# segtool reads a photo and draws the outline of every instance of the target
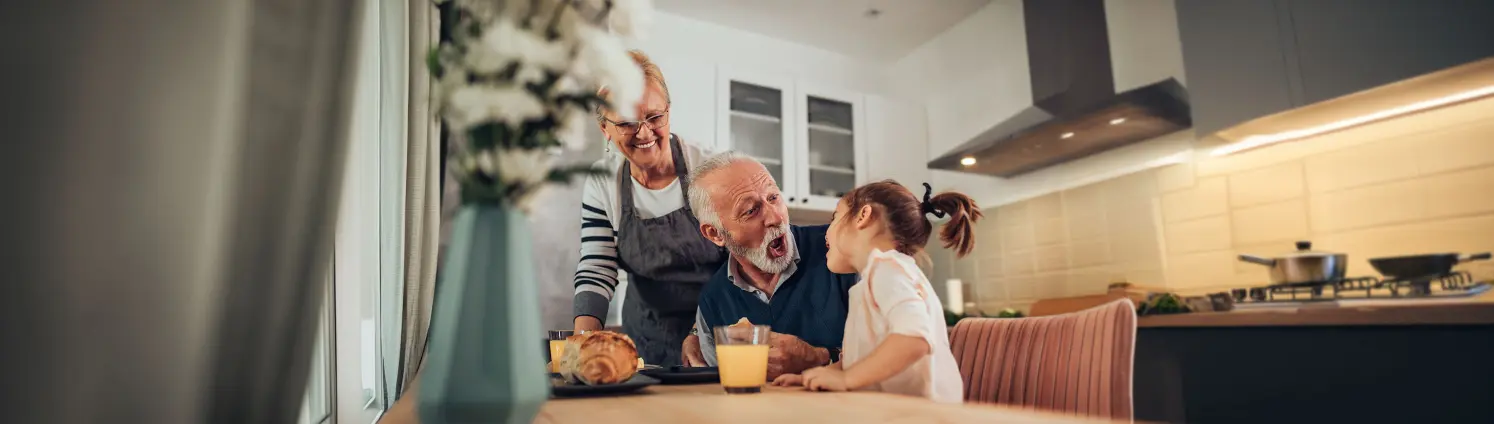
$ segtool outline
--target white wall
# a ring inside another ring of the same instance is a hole
[[[882,65],[851,58],[841,54],[760,34],[740,30],[717,24],[657,11],[654,24],[645,40],[635,43],[633,47],[638,48],[657,58],[672,60],[685,60],[727,67],[744,67],[754,71],[780,73],[819,84],[865,92],[879,92],[884,90],[885,83]]]
[[[895,63],[887,72],[896,93],[925,101],[928,118],[929,157],[936,157],[963,143],[1002,120],[1031,104],[1031,92],[1028,74],[1021,0],[996,0]]]

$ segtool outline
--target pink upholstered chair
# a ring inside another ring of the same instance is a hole
[[[1040,317],[1013,319],[970,318],[959,321],[952,332],[951,345],[965,384],[966,402],[990,402],[1127,420],[1133,418],[1132,389],[1136,326],[1135,306],[1129,299],[1120,299],[1094,308],[1072,313]]]

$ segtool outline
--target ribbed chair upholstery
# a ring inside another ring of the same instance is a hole
[[[1120,299],[1094,308],[1072,313],[1040,317],[1012,319],[971,318],[960,320],[953,330],[951,339],[952,349],[964,381],[966,401],[1006,404],[1092,416],[1129,420],[1133,418],[1132,390],[1136,328],[1135,306],[1129,299]]]

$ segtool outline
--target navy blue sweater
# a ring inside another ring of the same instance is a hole
[[[800,257],[796,270],[772,295],[770,303],[766,304],[750,293],[732,284],[726,273],[731,261],[723,265],[704,286],[699,301],[702,316],[710,327],[729,325],[744,317],[754,324],[769,325],[774,332],[793,335],[816,347],[840,348],[848,309],[848,291],[858,280],[858,274],[834,274],[827,268],[825,235],[828,226],[799,227],[790,226]]]

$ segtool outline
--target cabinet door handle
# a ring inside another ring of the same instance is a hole
[[[807,198],[803,198],[801,202],[804,203],[808,203],[809,201],[809,199]]]
[[[795,201],[795,198],[793,197],[788,197],[788,201],[791,202]]]

